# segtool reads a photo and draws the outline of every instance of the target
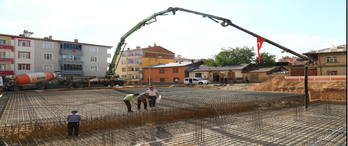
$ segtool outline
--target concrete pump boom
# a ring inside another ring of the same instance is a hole
[[[199,12],[181,8],[177,7],[169,7],[168,9],[154,14],[140,22],[136,25],[134,27],[121,37],[120,41],[117,46],[111,63],[110,62],[109,68],[106,74],[109,75],[114,75],[116,66],[116,60],[119,54],[120,54],[121,48],[124,44],[126,38],[139,29],[143,26],[147,25],[153,23],[151,22],[156,22],[156,16],[163,15],[169,12],[172,12],[175,16],[175,14],[178,10],[204,16],[202,17],[207,17],[212,20],[218,23],[221,23],[218,21],[222,21],[221,24],[224,28],[225,27],[229,25],[234,27],[238,29],[255,37],[260,37],[270,44],[271,44],[285,51],[301,58],[310,62],[313,62],[310,59],[298,53],[287,48],[272,41],[243,28],[235,24],[233,24],[231,20],[225,18],[212,15]],[[155,21],[150,20],[155,19]]]

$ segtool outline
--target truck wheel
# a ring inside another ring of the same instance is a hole
[[[13,91],[17,91],[21,90],[21,87],[19,86],[13,86],[12,89]]]
[[[50,89],[54,88],[54,85],[47,85],[47,88]]]
[[[120,86],[123,86],[123,82],[118,82],[119,87]]]
[[[79,88],[83,88],[84,86],[84,84],[82,83],[78,83],[75,85]]]
[[[43,85],[39,85],[38,84],[37,89],[41,90],[45,89],[45,86]]]
[[[203,83],[201,82],[199,82],[199,85],[203,85]]]

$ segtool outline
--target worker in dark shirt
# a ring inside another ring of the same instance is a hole
[[[138,110],[140,110],[141,104],[142,101],[144,104],[144,109],[147,110],[147,104],[146,100],[147,98],[149,102],[150,100],[148,96],[148,93],[141,93],[138,97],[138,103],[137,107],[138,105]]]
[[[72,132],[74,129],[74,136],[78,137],[79,133],[79,123],[81,119],[81,117],[78,113],[77,115],[77,111],[75,110],[73,110],[71,115],[70,113],[67,118],[68,122],[68,136],[70,137],[72,136]]]

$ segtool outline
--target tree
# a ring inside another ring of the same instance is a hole
[[[261,60],[260,58],[260,62],[259,64],[259,60],[257,56],[255,60],[254,60],[256,64],[254,65],[259,66],[272,66],[276,65],[276,57],[275,55],[271,55],[271,54],[267,52],[263,52],[260,54]]]
[[[205,61],[204,64],[207,65],[212,66],[219,65],[223,66],[228,65],[238,64],[247,63],[251,63],[253,60],[254,55],[255,57],[254,49],[253,47],[249,48],[248,46],[243,46],[245,47],[239,47],[233,48],[229,47],[228,49],[224,48],[221,49],[222,51],[216,55],[213,55],[213,58],[211,58]]]

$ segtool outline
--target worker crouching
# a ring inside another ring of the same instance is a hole
[[[79,123],[81,119],[81,117],[78,113],[77,115],[77,111],[75,110],[73,110],[71,115],[70,113],[67,118],[68,122],[68,136],[71,137],[72,135],[73,130],[74,132],[74,136],[77,137],[78,137],[79,133]]]
[[[141,93],[138,97],[138,103],[137,107],[138,105],[138,110],[140,110],[141,104],[142,101],[144,104],[144,109],[147,110],[147,105],[146,98],[147,98],[149,102],[150,100],[148,96],[148,93]]]
[[[136,98],[134,97],[140,95],[137,93],[134,94],[128,94],[124,99],[124,101],[128,109],[128,112],[134,112],[131,110],[131,106],[130,102],[131,100],[134,104],[138,105],[137,102],[136,104],[134,99]]]

